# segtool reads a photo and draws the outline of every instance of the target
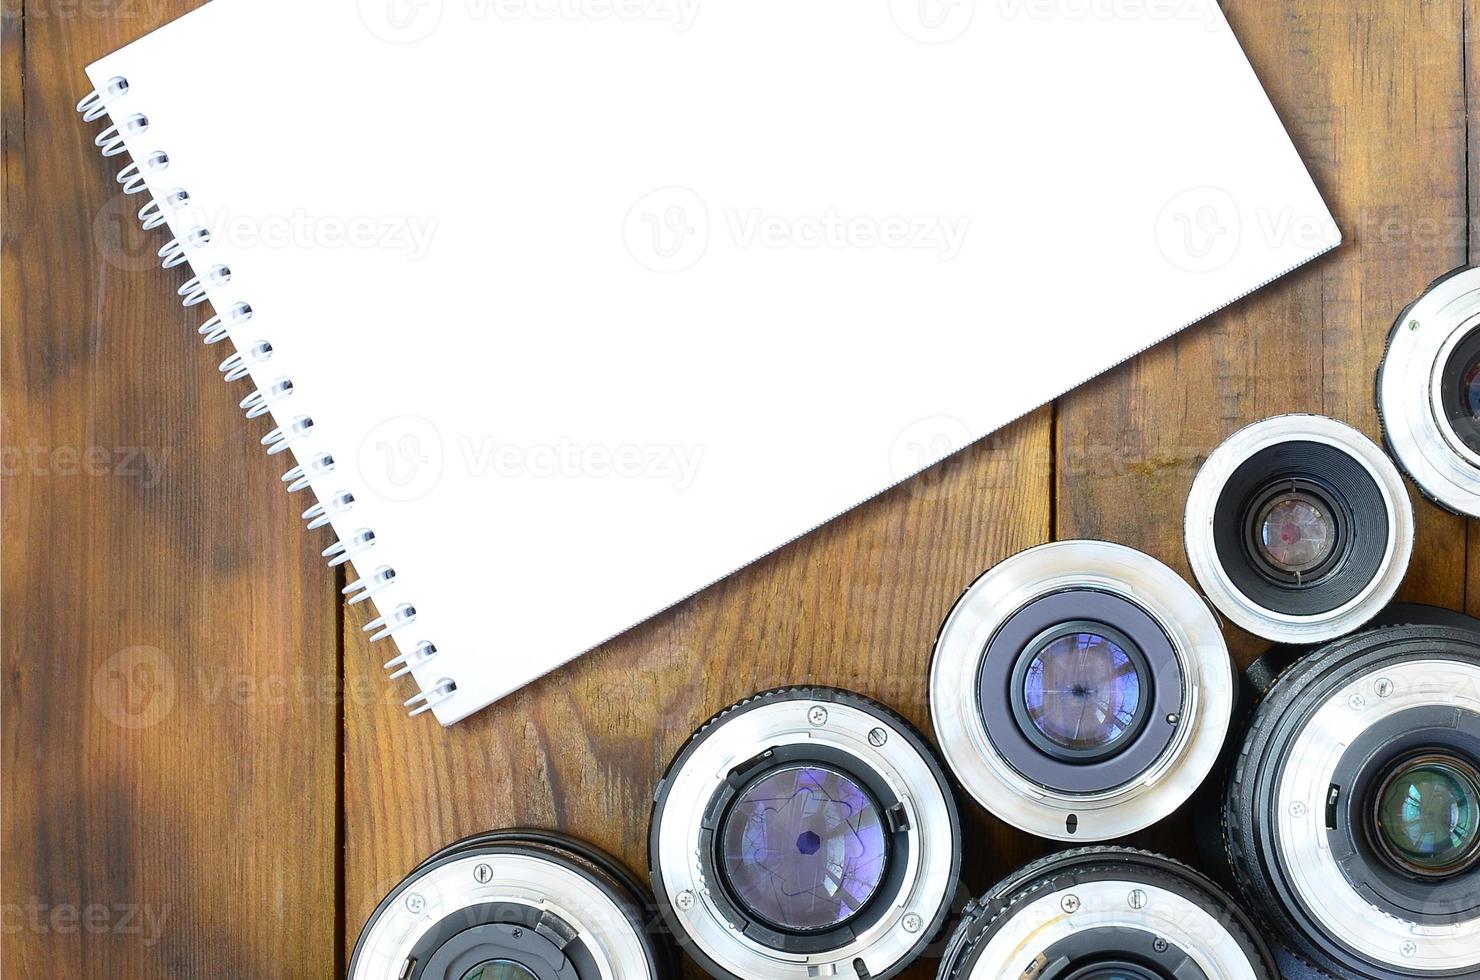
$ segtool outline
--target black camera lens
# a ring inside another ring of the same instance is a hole
[[[938,932],[956,892],[961,860],[961,824],[945,772],[916,731],[896,714],[866,697],[830,688],[798,688],[766,692],[729,707],[701,728],[675,758],[656,793],[650,837],[651,873],[664,915],[683,946],[712,976],[742,980],[808,980],[821,976],[891,977],[908,967]]]
[[[983,897],[968,904],[944,954],[936,980],[1001,980],[1020,977],[1035,980],[1169,980],[1173,978],[1240,978],[1274,980],[1280,976],[1271,952],[1249,919],[1222,890],[1201,875],[1172,860],[1142,851],[1105,847],[1069,851],[1037,861],[1008,876]]]
[[[967,589],[950,612],[937,639],[930,680],[931,716],[942,752],[963,786],[994,815],[1028,832],[1060,840],[1104,841],[1140,830],[1166,816],[1189,797],[1216,760],[1232,711],[1232,669],[1221,631],[1206,604],[1180,577],[1156,559],[1116,544],[1066,540],[1030,549],[989,570]]]
[[[1480,653],[1480,622],[1456,614],[1432,615],[1411,606],[1400,614],[1411,624],[1387,625],[1334,642],[1296,660],[1270,684],[1235,758],[1222,811],[1226,852],[1232,871],[1255,913],[1267,921],[1291,953],[1332,976],[1365,980],[1473,976],[1480,970]]]
[[[1416,301],[1400,313],[1390,335],[1388,349],[1378,377],[1378,407],[1387,443],[1398,462],[1428,498],[1458,514],[1480,516],[1480,269],[1458,269],[1437,280]]]
[[[529,829],[487,833],[453,844],[424,861],[381,902],[361,932],[349,963],[349,980],[677,980],[681,973],[676,952],[656,927],[652,899],[644,887],[610,855],[563,834]]]
[[[1233,621],[1254,634],[1285,642],[1322,642],[1363,625],[1391,600],[1406,570],[1413,544],[1412,509],[1398,471],[1375,444],[1351,427],[1320,416],[1292,415],[1269,419],[1241,430],[1221,445],[1201,469],[1189,494],[1185,529],[1188,560],[1210,600]]]
[[[1468,871],[1480,858],[1480,774],[1471,762],[1451,753],[1423,754],[1396,764],[1374,794],[1373,836],[1395,868],[1426,877],[1443,877]]]

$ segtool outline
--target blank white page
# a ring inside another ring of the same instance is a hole
[[[176,235],[203,226],[213,238],[189,253],[194,270],[231,269],[207,293],[218,312],[248,302],[254,316],[230,330],[237,348],[268,339],[275,353],[252,369],[257,387],[289,376],[295,392],[273,408],[279,424],[307,415],[315,426],[291,447],[299,462],[330,452],[337,465],[312,483],[320,500],[351,492],[355,504],[333,520],[340,538],[371,528],[375,545],[354,557],[354,577],[392,566],[397,578],[374,599],[382,614],[411,604],[416,618],[393,633],[441,722],[452,723],[1335,245],[1340,235],[1214,0],[1088,4],[963,0],[217,0],[87,69],[95,86],[123,75],[130,88],[109,106],[114,122],[143,113],[149,128],[126,138],[134,160],[164,150],[170,166],[147,175],[152,195],[187,189],[189,203],[164,209]]]

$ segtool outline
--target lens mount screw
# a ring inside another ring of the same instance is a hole
[[[478,883],[483,884],[490,882],[493,876],[493,871],[490,865],[486,863],[480,863],[474,867],[474,878]]]
[[[1169,949],[1169,944],[1167,940],[1163,938],[1157,937],[1153,942],[1153,948],[1156,953],[1164,953]]]
[[[1390,678],[1382,677],[1377,680],[1375,684],[1375,691],[1379,698],[1387,698],[1393,693],[1394,685]]]
[[[1300,801],[1294,801],[1291,805],[1289,809],[1290,814],[1296,818],[1302,818],[1307,814],[1308,810],[1306,804]]]
[[[1366,700],[1361,694],[1355,693],[1348,697],[1348,705],[1353,710],[1362,710],[1366,705]]]
[[[868,738],[869,743],[875,747],[882,747],[888,742],[888,733],[882,728],[875,728],[870,731]]]
[[[921,916],[915,913],[907,913],[902,920],[902,925],[905,931],[912,934],[917,933],[923,928],[923,920]]]
[[[819,705],[811,708],[808,714],[808,719],[811,725],[815,727],[821,727],[827,724],[829,716],[827,709]]]
[[[1417,331],[1420,327],[1420,322],[1415,319],[1408,322],[1408,327],[1410,331]]]
[[[1128,903],[1131,908],[1135,910],[1140,910],[1145,908],[1148,902],[1148,897],[1146,892],[1140,889],[1133,889],[1128,896]]]
[[[1167,715],[1167,720],[1168,724],[1175,725],[1179,723],[1180,719],[1180,715],[1174,712]]]
[[[692,891],[686,890],[679,893],[675,899],[675,903],[678,908],[683,911],[690,911],[696,906],[696,897]]]
[[[418,915],[425,911],[426,907],[426,902],[423,896],[416,893],[412,893],[407,896],[405,900],[405,906],[410,913]]]
[[[1065,913],[1072,914],[1079,910],[1081,903],[1079,898],[1075,895],[1071,893],[1064,896],[1061,900],[1061,908]]]
[[[1412,957],[1416,955],[1417,951],[1417,946],[1414,941],[1410,940],[1404,942],[1400,948],[1403,956],[1408,957]]]

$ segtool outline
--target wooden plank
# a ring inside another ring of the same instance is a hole
[[[184,272],[163,273],[152,255],[164,238],[140,233],[132,213],[144,202],[115,196],[118,161],[102,161],[72,106],[87,89],[84,65],[195,6],[187,0],[102,4],[30,0],[4,18],[5,202],[4,281],[4,537],[3,942],[7,977],[325,977],[335,970],[335,873],[339,622],[333,589],[277,479],[281,465],[262,458],[259,424],[245,424],[215,369],[219,349],[202,350],[193,330],[204,314],[182,311],[173,293]]]
[[[1064,399],[1058,420],[1058,534],[1110,538],[1146,550],[1190,577],[1181,537],[1185,498],[1198,468],[1217,443],[1245,424],[1290,411],[1320,412],[1353,423],[1375,439],[1374,377],[1396,313],[1435,276],[1464,261],[1465,180],[1465,124],[1458,3],[1426,2],[1423,18],[1403,6],[1324,1],[1280,4],[1237,2],[1225,5],[1232,24],[1347,237],[1339,251]],[[1403,597],[1459,608],[1464,599],[1464,523],[1418,499],[1418,543]],[[1177,852],[1189,857],[1190,825],[1180,822],[1143,837],[1149,846],[1175,839]],[[1263,652],[1267,644],[1229,627],[1230,642],[1241,665]]]
[[[994,561],[1047,539],[1049,515],[1049,412],[1045,410],[744,571],[505,701],[446,731],[427,718],[408,721],[398,703],[409,691],[389,692],[381,677],[379,650],[368,650],[359,630],[367,617],[356,606],[347,623],[346,690],[345,816],[346,938],[350,944],[382,895],[419,859],[457,837],[491,828],[521,825],[563,828],[607,848],[645,873],[648,814],[656,781],[689,734],[715,712],[752,693],[783,685],[818,683],[851,688],[889,703],[920,727],[929,726],[925,686],[928,660],[938,626],[962,588]],[[977,807],[966,806],[973,860],[968,879],[976,887],[1039,850],[1037,845],[990,823]],[[911,977],[931,975],[923,965]]]

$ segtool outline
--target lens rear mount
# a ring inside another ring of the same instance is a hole
[[[1475,371],[1480,354],[1480,268],[1457,269],[1437,280],[1411,305],[1400,313],[1394,325],[1377,381],[1377,404],[1386,442],[1400,466],[1430,500],[1460,515],[1480,516],[1480,389],[1480,374]]]
[[[1211,602],[1238,626],[1264,638],[1286,643],[1320,643],[1360,627],[1391,601],[1408,567],[1414,538],[1412,506],[1400,474],[1380,448],[1352,427],[1319,415],[1287,415],[1264,420],[1237,432],[1214,451],[1199,472],[1189,494],[1185,525],[1186,552],[1193,572]]]
[[[1179,576],[1155,559],[1118,544],[1069,540],[1040,546],[1008,559],[981,576],[961,596],[942,625],[930,669],[931,718],[942,753],[963,787],[995,816],[1027,832],[1058,840],[1098,841],[1122,836],[1152,825],[1186,801],[1214,765],[1232,713],[1233,673],[1221,630],[1207,605]]]
[[[424,861],[381,902],[364,927],[351,957],[348,975],[351,980],[676,980],[680,974],[676,953],[652,927],[652,901],[644,887],[611,856],[563,834],[533,830],[512,830],[482,834],[451,845]]]
[[[1469,848],[1475,845],[1472,811],[1455,800],[1466,793],[1460,781],[1446,782],[1424,766],[1440,759],[1459,775],[1480,768],[1480,623],[1470,621],[1472,630],[1436,625],[1388,626],[1334,642],[1296,662],[1276,680],[1255,713],[1233,770],[1222,813],[1228,858],[1252,910],[1269,922],[1292,952],[1332,975],[1365,980],[1473,976],[1480,970],[1480,871]],[[1433,867],[1419,866],[1431,854]]]
[[[939,930],[957,890],[962,854],[960,818],[945,772],[919,734],[897,714],[863,696],[831,688],[788,688],[757,695],[725,710],[701,728],[675,758],[656,793],[649,843],[652,877],[664,918],[687,952],[712,976],[745,980],[805,980],[818,976],[892,977],[915,960]]]
[[[1270,951],[1250,920],[1223,891],[1200,874],[1168,858],[1130,849],[1105,847],[1067,851],[1033,863],[1007,877],[982,898],[969,904],[942,960],[937,980],[1001,980],[1008,977],[1041,980],[1163,980],[1194,976],[1206,980],[1275,980],[1280,976]]]

